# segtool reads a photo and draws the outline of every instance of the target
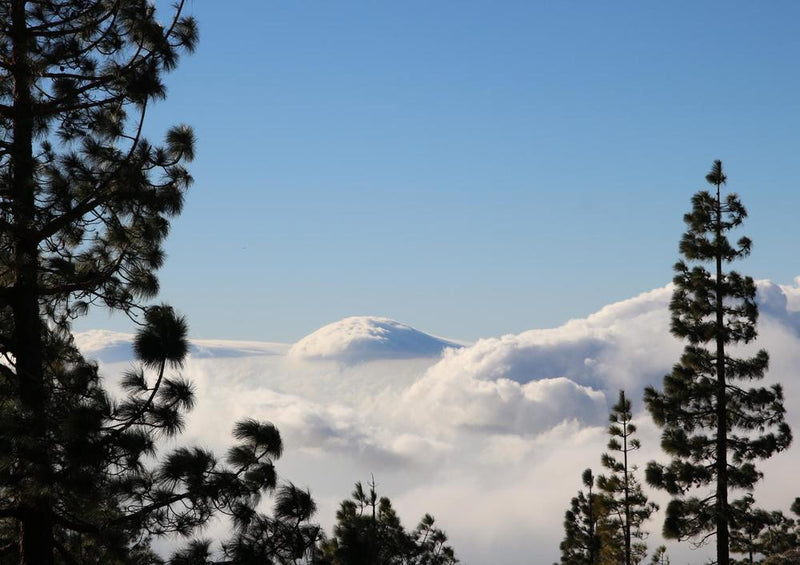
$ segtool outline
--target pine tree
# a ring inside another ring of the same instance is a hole
[[[458,562],[453,548],[447,544],[448,540],[446,533],[437,526],[433,516],[426,513],[420,521],[412,534],[412,538],[415,545],[415,558],[414,562],[418,565],[452,565]]]
[[[147,104],[165,95],[160,73],[175,66],[179,51],[193,49],[197,36],[194,21],[181,15],[182,1],[165,29],[158,23],[153,5],[142,0],[94,1],[73,0],[32,2],[13,0],[0,3],[0,154],[0,263],[0,350],[12,363],[3,367],[7,398],[23,436],[7,436],[14,458],[13,494],[4,490],[0,516],[12,517],[19,522],[21,560],[46,565],[53,562],[54,529],[67,519],[60,513],[50,485],[60,481],[57,448],[52,442],[53,413],[58,408],[58,372],[73,370],[58,355],[69,341],[56,333],[66,330],[70,320],[95,302],[131,313],[158,290],[153,272],[163,261],[161,243],[168,230],[167,218],[180,210],[184,191],[191,180],[183,164],[193,156],[193,135],[188,128],[172,128],[163,147],[152,146],[140,135]],[[65,379],[92,379],[83,375],[60,375]]]
[[[743,554],[745,558],[731,561],[736,565],[749,565],[762,562],[761,557],[777,555],[800,548],[800,524],[796,519],[786,516],[780,511],[769,511],[755,507],[755,501],[751,493],[747,493],[743,498],[732,503],[733,509],[733,518],[731,522],[731,553]],[[792,513],[800,517],[800,498],[794,501],[791,508]]]
[[[236,515],[234,536],[222,544],[224,554],[233,564],[242,565],[253,564],[266,565],[274,563],[299,563],[312,562],[317,554],[316,545],[322,538],[322,531],[320,526],[310,521],[316,512],[316,505],[309,492],[290,483],[280,486],[275,497],[274,509],[272,515],[256,514],[250,506]]]
[[[166,95],[162,75],[176,66],[180,53],[193,50],[197,39],[196,22],[183,14],[183,0],[178,2],[168,20],[159,19],[154,2],[143,0],[8,0],[0,3],[0,355],[0,530],[6,559],[28,565],[87,563],[158,563],[149,546],[149,538],[172,533],[189,535],[220,511],[233,516],[243,540],[261,518],[254,509],[261,497],[277,488],[274,462],[282,452],[281,436],[272,425],[247,420],[234,429],[235,443],[222,463],[208,450],[186,447],[160,453],[158,439],[177,435],[194,400],[191,384],[178,374],[188,350],[186,322],[167,306],[148,306],[159,288],[155,272],[165,260],[162,245],[172,217],[179,213],[191,178],[185,166],[194,156],[194,135],[186,125],[169,129],[161,146],[152,144],[142,136],[147,108]],[[96,305],[130,315],[141,327],[135,343],[138,364],[122,381],[124,397],[116,400],[106,393],[96,365],[82,358],[69,333],[71,321]],[[197,541],[185,555],[200,555],[206,546]]]
[[[780,554],[772,555],[764,560],[761,565],[795,565],[800,562],[800,549],[792,549]]]
[[[621,460],[609,453],[602,454],[602,465],[612,473],[607,477],[603,475],[598,477],[598,487],[604,499],[604,506],[607,512],[601,528],[610,540],[603,544],[603,562],[630,565],[640,562],[645,557],[646,546],[643,542],[645,534],[641,529],[642,524],[659,508],[656,504],[649,502],[634,474],[637,467],[629,463],[629,454],[640,448],[640,441],[632,437],[636,431],[636,427],[632,422],[631,401],[625,397],[624,391],[620,391],[618,402],[614,405],[610,418],[608,449],[619,454]],[[621,537],[622,544],[615,543]]]
[[[748,493],[743,497],[731,503],[732,511],[730,527],[730,549],[733,554],[742,554],[746,557],[741,560],[732,559],[731,562],[735,565],[751,565],[761,561],[757,556],[768,554],[770,548],[764,545],[762,537],[765,531],[785,520],[784,516],[779,512],[774,513],[755,507],[755,501],[752,493]]]
[[[783,394],[780,385],[764,388],[745,388],[744,382],[762,379],[768,366],[768,354],[763,349],[750,358],[733,357],[734,345],[751,343],[756,337],[756,287],[752,279],[725,268],[730,262],[750,255],[751,241],[743,236],[734,247],[728,240],[730,232],[741,225],[747,213],[736,194],[729,194],[723,199],[720,192],[727,180],[720,161],[715,161],[706,179],[716,192],[700,191],[692,199],[692,211],[683,217],[688,229],[681,239],[680,250],[685,259],[675,265],[674,291],[670,305],[672,334],[687,341],[681,360],[664,379],[664,390],[646,389],[645,402],[656,423],[663,428],[661,446],[672,459],[666,466],[652,461],[645,472],[648,483],[674,496],[667,508],[663,534],[668,538],[704,540],[716,535],[717,565],[729,565],[732,504],[729,500],[729,490],[750,490],[761,477],[754,463],[786,448],[791,440],[790,430],[784,419]],[[688,496],[689,490],[711,488],[698,496]],[[704,267],[703,263],[711,263],[711,273]]]
[[[112,401],[103,390],[96,366],[85,361],[68,343],[48,343],[47,352],[60,351],[59,364],[45,372],[54,391],[53,402],[47,405],[51,426],[46,437],[51,466],[46,487],[34,477],[16,474],[16,466],[22,467],[31,454],[2,450],[0,480],[6,521],[2,530],[18,530],[23,518],[15,512],[26,496],[44,491],[51,503],[50,558],[54,563],[131,564],[157,563],[147,543],[150,537],[173,533],[188,536],[207,523],[211,516],[220,512],[234,517],[235,535],[225,551],[234,554],[300,555],[315,545],[319,528],[308,522],[315,508],[309,494],[289,484],[278,488],[274,518],[255,513],[259,500],[278,486],[274,463],[284,450],[278,429],[250,419],[237,424],[233,433],[237,441],[222,464],[210,451],[182,446],[159,458],[157,438],[181,432],[184,413],[195,402],[190,383],[170,371],[169,366],[180,367],[188,350],[186,323],[167,306],[150,307],[133,346],[141,364],[124,376],[122,386],[128,393],[122,401]],[[14,399],[0,395],[0,441],[6,446],[29,448]],[[197,555],[209,543],[197,542],[176,556]],[[37,563],[21,547],[16,553],[17,562]]]
[[[668,556],[666,552],[667,548],[663,545],[658,547],[654,553],[651,558],[650,565],[670,565],[670,561]]]
[[[322,565],[454,565],[458,563],[453,548],[447,544],[447,535],[436,525],[434,517],[427,513],[413,532],[406,532],[388,497],[378,497],[373,479],[367,491],[359,481],[350,498],[342,502],[336,516],[337,520],[331,539],[320,543],[320,556],[313,562]]]
[[[582,482],[587,491],[586,495],[582,490],[570,501],[570,508],[566,511],[564,522],[565,536],[560,545],[562,555],[560,565],[597,565],[600,561],[602,547],[599,526],[604,515],[601,497],[594,493],[595,479],[591,469],[586,469],[582,475]]]

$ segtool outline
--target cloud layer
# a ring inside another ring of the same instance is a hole
[[[391,497],[409,525],[429,510],[448,532],[464,563],[552,563],[558,556],[564,510],[579,487],[581,470],[589,466],[600,472],[599,460],[607,442],[604,429],[609,407],[623,387],[633,400],[644,449],[634,457],[639,466],[661,455],[658,448],[659,432],[642,412],[641,391],[647,385],[657,385],[679,356],[683,345],[669,334],[669,285],[608,306],[591,315],[556,328],[480,340],[466,347],[385,318],[353,317],[324,327],[293,345],[250,342],[194,341],[191,358],[183,371],[197,386],[198,408],[190,415],[185,439],[223,450],[234,422],[246,416],[273,421],[280,428],[288,450],[278,469],[284,477],[310,486],[320,504],[320,521],[330,527],[339,501],[349,493],[353,482],[375,473],[381,492]],[[759,346],[770,350],[772,362],[769,380],[784,383],[790,423],[800,427],[800,387],[794,371],[800,364],[800,287],[759,282],[761,313]],[[89,331],[76,337],[86,354],[99,359],[110,376],[120,372],[130,357],[130,335]],[[767,475],[757,494],[761,503],[770,508],[784,508],[797,493],[786,496],[784,483],[800,464],[796,448],[762,465]],[[703,563],[706,553],[672,545],[673,562]],[[652,548],[660,542],[660,516],[650,524]]]

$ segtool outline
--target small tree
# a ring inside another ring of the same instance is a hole
[[[582,490],[571,500],[570,507],[566,512],[564,522],[565,536],[560,545],[562,555],[560,565],[597,565],[600,561],[602,547],[599,526],[601,519],[604,515],[601,497],[594,493],[595,479],[591,469],[586,469],[582,475],[582,482],[587,491],[586,495]]]
[[[337,519],[332,538],[319,544],[321,556],[315,561],[320,564],[341,565],[454,565],[457,561],[453,548],[447,545],[447,536],[436,524],[433,516],[426,514],[413,532],[407,532],[403,527],[388,497],[378,497],[373,479],[367,492],[361,483],[356,483],[351,499],[343,501],[336,515]]]
[[[458,562],[453,548],[447,544],[448,540],[446,533],[437,526],[433,516],[426,513],[411,535],[416,547],[415,554],[416,554],[414,563],[421,565],[450,565]]]
[[[767,511],[754,507],[755,502],[752,493],[748,493],[742,498],[731,502],[732,515],[730,525],[730,549],[732,554],[744,554],[745,558],[741,560],[731,559],[733,565],[740,565],[757,563],[758,556],[764,553],[760,538],[761,534],[774,522],[777,516]]]
[[[661,545],[657,548],[651,558],[650,565],[670,565],[670,561],[668,556],[666,552],[667,550],[666,546]]]
[[[771,555],[762,562],[762,565],[795,565],[800,562],[800,549],[792,549],[780,554]]]
[[[692,538],[701,543],[711,536],[716,536],[717,565],[730,565],[730,530],[733,511],[728,495],[731,489],[750,490],[762,476],[754,463],[784,449],[791,443],[791,433],[784,419],[783,393],[780,384],[765,388],[747,388],[741,383],[761,379],[768,366],[768,355],[763,349],[750,358],[733,357],[731,349],[738,344],[747,344],[755,339],[757,318],[756,289],[753,279],[724,269],[731,262],[749,255],[752,242],[743,236],[734,247],[727,236],[742,224],[747,212],[735,193],[722,198],[721,189],[727,180],[720,161],[715,161],[706,179],[716,192],[700,191],[692,199],[692,211],[683,217],[688,229],[680,241],[680,252],[686,258],[675,265],[674,291],[670,305],[672,334],[688,341],[681,358],[664,380],[663,392],[649,387],[645,392],[645,402],[656,423],[663,428],[661,446],[672,458],[669,464],[649,463],[646,474],[648,483],[674,496],[667,508],[664,529],[665,538]],[[702,487],[711,488],[699,496],[687,496],[689,492]],[[702,263],[711,263],[711,273]]]
[[[602,465],[612,473],[608,476],[598,476],[597,485],[604,498],[604,505],[606,512],[602,527],[609,539],[603,546],[603,561],[607,563],[631,565],[639,562],[645,557],[646,547],[643,541],[645,535],[640,526],[659,508],[655,503],[649,502],[634,474],[636,466],[629,463],[629,454],[640,448],[640,441],[632,436],[636,433],[636,427],[632,422],[631,402],[626,397],[624,391],[620,391],[618,401],[612,410],[608,432],[611,437],[607,447],[613,453],[604,453],[602,457]],[[622,548],[616,541],[622,539]],[[615,451],[620,459],[614,456]]]
[[[731,561],[736,565],[749,565],[762,562],[762,557],[782,554],[793,549],[800,548],[800,527],[795,519],[786,516],[780,511],[769,511],[757,508],[752,494],[748,493],[743,498],[733,502],[733,518],[731,524],[731,552],[745,555],[743,559]],[[796,499],[790,510],[796,515],[800,515],[800,499]]]

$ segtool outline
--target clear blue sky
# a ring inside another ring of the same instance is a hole
[[[199,140],[193,187],[167,245],[168,261],[161,273],[162,297],[187,315],[195,337],[293,341],[326,323],[351,315],[385,315],[437,334],[467,339],[552,326],[670,281],[685,210],[714,158],[724,159],[731,189],[739,192],[752,217],[745,228],[755,243],[753,256],[741,271],[787,284],[800,272],[800,191],[796,166],[800,152],[800,3],[795,1],[557,2],[467,0],[222,2],[195,0],[188,7],[199,21],[201,39],[198,50],[167,77],[168,99],[151,112],[148,128],[154,138],[179,121],[193,125]],[[82,321],[75,328],[131,329],[125,319],[99,314]]]

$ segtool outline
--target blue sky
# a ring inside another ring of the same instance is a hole
[[[196,0],[188,6],[200,23],[199,49],[167,77],[168,99],[153,109],[147,127],[154,138],[173,123],[191,123],[199,139],[193,186],[167,245],[168,261],[161,273],[162,297],[186,314],[196,337],[293,341],[327,323],[349,315],[384,315],[436,334],[465,340],[554,325],[669,282],[688,201],[716,157],[726,162],[731,189],[739,192],[751,215],[745,229],[756,245],[742,272],[788,284],[800,271],[797,250],[800,198],[795,168],[800,148],[800,37],[796,32],[800,4],[793,2],[535,2],[531,1],[277,2],[220,2]],[[127,320],[97,313],[75,327],[129,329]]]

